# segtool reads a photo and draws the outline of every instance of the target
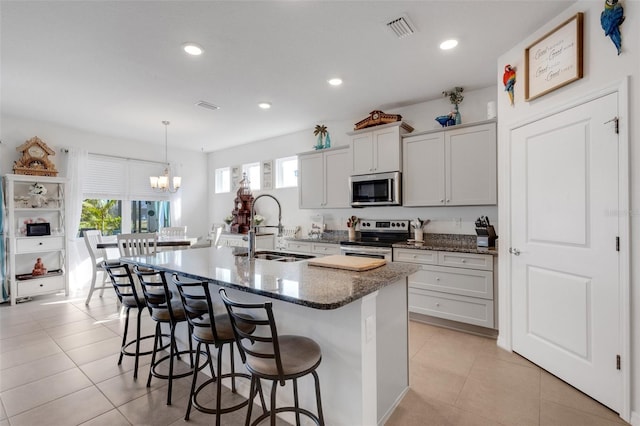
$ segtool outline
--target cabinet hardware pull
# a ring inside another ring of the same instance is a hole
[[[515,248],[509,248],[509,253],[510,253],[516,256],[519,256],[521,252],[517,249]]]
[[[466,263],[466,259],[462,259],[461,262],[462,263]]]

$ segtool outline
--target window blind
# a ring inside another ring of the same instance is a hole
[[[117,158],[93,154],[89,154],[88,159],[87,175],[82,184],[84,198],[93,199],[118,199],[125,200],[158,201],[170,199],[170,194],[153,191],[150,186],[149,176],[162,174],[165,167],[161,164],[121,158]]]

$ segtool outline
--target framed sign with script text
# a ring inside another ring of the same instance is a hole
[[[548,33],[525,49],[525,100],[530,101],[566,85],[583,77],[583,13],[578,13]]]

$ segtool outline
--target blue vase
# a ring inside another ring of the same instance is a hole
[[[330,148],[331,146],[331,141],[329,132],[327,132],[324,144],[324,148]]]
[[[461,115],[458,108],[458,106],[456,103],[455,110],[455,124],[457,125],[461,124]]]
[[[323,148],[322,135],[323,134],[319,134],[318,137],[316,145],[313,147],[317,150],[321,149]]]

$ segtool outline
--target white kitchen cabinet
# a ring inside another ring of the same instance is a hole
[[[312,248],[312,244],[311,242],[292,240],[286,240],[285,245],[285,250],[287,251],[299,253],[311,253]]]
[[[497,150],[495,121],[476,125],[469,125],[415,135],[403,138],[403,192],[404,206],[432,206],[493,205],[497,203]]]
[[[7,276],[9,283],[11,304],[15,304],[17,300],[43,294],[63,292],[68,296],[68,287],[67,232],[65,218],[65,195],[67,182],[66,178],[8,174],[4,178],[7,213],[5,228],[7,263]],[[32,272],[39,257],[46,270],[46,274],[33,276]],[[27,224],[36,224],[40,229],[29,237]],[[35,184],[39,184],[39,196],[30,195]]]
[[[351,137],[352,155],[352,174],[355,175],[402,171],[402,150],[401,135],[413,130],[413,128],[405,123],[401,122],[397,122],[348,133]]]
[[[497,284],[494,275],[495,257],[491,255],[469,253],[393,248],[393,260],[421,265],[420,270],[408,277],[409,299],[409,311],[416,313],[493,329],[497,324],[494,297]]]
[[[349,190],[348,185],[349,171],[349,154],[348,147],[338,147],[320,151],[298,154],[299,180],[298,190],[299,194],[299,208],[349,208]]]
[[[231,247],[248,247],[248,236],[244,234],[221,233],[216,245],[218,246]],[[261,235],[256,235],[256,249],[261,250],[274,250],[275,239],[273,234],[263,234]]]
[[[305,241],[293,240],[287,240],[285,244],[285,250],[290,252],[303,253],[308,253],[319,256],[333,255],[340,254],[340,246],[336,243],[329,243]]]

